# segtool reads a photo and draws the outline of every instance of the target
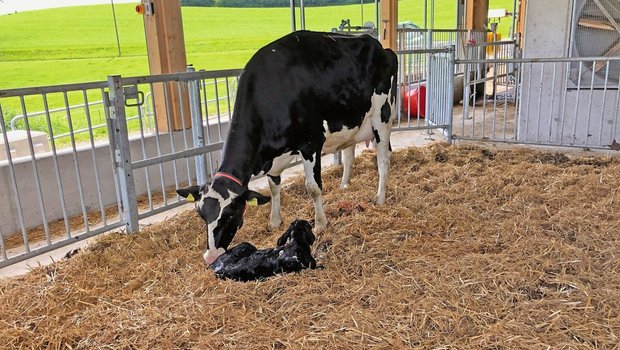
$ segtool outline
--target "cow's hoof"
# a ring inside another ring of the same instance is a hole
[[[326,222],[325,224],[319,225],[315,225],[315,227],[313,228],[313,232],[316,236],[317,235],[324,232],[326,229],[328,225]]]
[[[273,220],[268,223],[267,228],[270,231],[272,231],[276,229],[282,225],[282,220]]]

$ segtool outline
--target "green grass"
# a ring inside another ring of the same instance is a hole
[[[135,14],[133,4],[119,4],[116,9],[122,56],[118,57],[111,9],[109,5],[87,6],[26,12],[0,16],[0,89],[106,80],[108,75],[119,74],[126,76],[145,75],[149,73],[142,16]],[[241,68],[258,48],[290,31],[290,13],[288,8],[248,9],[232,8],[188,8],[183,8],[183,23],[188,63],[192,64],[198,69],[214,70],[229,68]],[[374,4],[367,4],[364,8],[364,18],[362,22],[359,5],[306,8],[306,29],[326,31],[338,26],[342,19],[350,19],[354,26],[374,19]],[[437,0],[435,7],[435,28],[455,28],[456,0]],[[423,26],[423,0],[400,0],[399,5],[399,21],[409,20]],[[3,99],[2,104],[5,120],[22,113],[18,99]],[[55,134],[68,130],[66,117],[52,116]],[[25,99],[29,112],[42,110],[41,96]],[[75,111],[73,117],[74,129],[87,126],[83,111]],[[49,108],[62,107],[64,102],[61,94],[48,95]],[[491,0],[491,8],[503,7],[511,9],[513,0]],[[35,129],[46,130],[44,117],[30,125]],[[70,104],[81,103],[81,94],[70,94]],[[507,34],[510,20],[506,19],[501,22],[500,31]],[[100,92],[92,92],[88,94],[90,100],[101,100]],[[100,118],[102,111],[98,109],[91,111]],[[98,134],[106,132],[99,129]]]

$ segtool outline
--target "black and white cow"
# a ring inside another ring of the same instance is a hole
[[[280,175],[296,155],[302,156],[307,189],[314,201],[315,217],[315,233],[324,230],[327,224],[322,202],[321,155],[345,149],[343,187],[348,183],[353,147],[356,143],[373,140],[376,146],[379,180],[376,204],[383,204],[391,154],[390,137],[391,123],[395,115],[397,57],[391,50],[383,48],[378,41],[369,36],[358,37],[316,32],[301,31],[289,34],[263,47],[248,62],[240,79],[234,110],[221,166],[210,184],[201,187],[195,186],[177,191],[180,196],[196,201],[198,212],[207,224],[208,242],[204,258],[209,265],[227,249],[237,231],[243,225],[243,215],[246,204],[265,204],[271,199],[247,188],[252,175],[267,174],[272,197],[270,228],[281,225],[280,202]]]

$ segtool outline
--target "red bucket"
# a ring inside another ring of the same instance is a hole
[[[401,106],[402,112],[410,117],[416,118],[417,117],[424,118],[425,115],[426,89],[425,85],[420,85],[419,87],[411,89],[407,88],[403,91],[401,95],[402,99],[402,104]]]

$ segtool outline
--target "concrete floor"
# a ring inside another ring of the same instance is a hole
[[[98,237],[93,237],[38,256],[0,269],[0,278],[25,274],[35,267],[48,265],[56,261],[60,261],[70,251],[87,246],[92,242],[98,239]],[[435,141],[443,141],[443,135],[437,131],[429,135],[429,131],[396,131],[392,133],[391,142],[393,150],[397,150],[414,146],[424,146]],[[147,225],[166,220],[174,216],[179,212],[192,209],[191,203],[150,217],[141,221],[140,225]],[[301,165],[297,165],[285,171],[282,176],[285,183],[286,178],[303,174],[303,169]],[[265,177],[252,181],[250,185],[251,189],[263,189],[268,188],[267,179]],[[322,158],[323,165],[327,167],[333,165],[334,155],[327,155]],[[356,146],[356,155],[359,155],[367,146],[362,143]]]

